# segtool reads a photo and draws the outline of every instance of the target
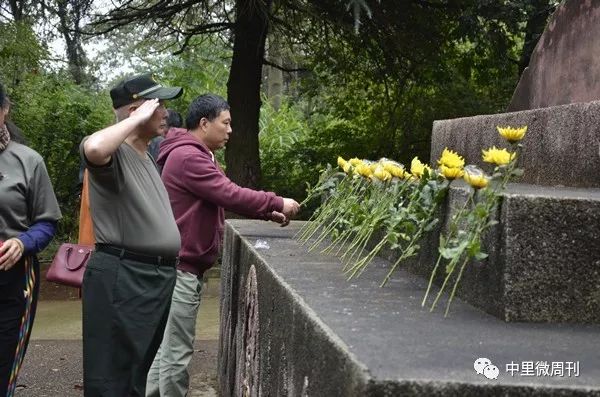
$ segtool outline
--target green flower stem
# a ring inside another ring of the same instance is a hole
[[[456,265],[456,263],[460,257],[460,255],[458,255],[452,259],[448,265],[451,269],[446,276],[442,285],[430,309],[431,313],[434,309],[444,290],[447,283],[453,272],[454,268]]]
[[[352,191],[348,199],[342,201],[331,207],[334,213],[333,219],[329,220],[329,227],[324,230],[319,238],[319,243],[333,231],[338,225],[340,226],[344,225],[340,221],[345,220],[348,215],[351,220],[352,213],[349,206],[352,206],[353,202],[361,200],[362,196],[368,193],[363,191],[361,195],[360,189]],[[360,181],[361,184],[365,182]]]
[[[336,173],[335,168],[330,168],[328,169],[323,171],[320,176],[318,181],[312,189],[309,189],[307,196],[300,204],[300,206],[303,206],[309,202],[318,195],[322,195],[318,189],[330,178]]]
[[[354,217],[358,221],[353,225],[356,227],[350,227],[345,230],[341,233],[334,239],[330,245],[321,251],[323,253],[328,253],[341,241],[346,242],[352,235],[357,226],[359,229],[359,231],[365,227],[364,223],[361,219],[361,213]],[[365,214],[374,212],[381,213],[386,213],[386,208],[381,208],[385,205],[378,204],[382,200],[375,200],[376,206],[374,209],[370,210],[368,208],[363,211]],[[374,187],[371,193],[371,201],[373,196],[379,196],[381,192],[385,198],[386,193],[386,186],[379,188]],[[342,244],[338,250],[338,252],[343,246]],[[351,225],[354,222],[350,221]]]
[[[389,271],[380,285],[382,288],[388,282],[391,276],[397,267],[401,262],[410,256],[404,253],[408,252],[411,247],[422,237],[422,227],[413,237],[410,242],[408,246],[403,251],[402,255],[398,258]]]
[[[346,253],[343,255],[341,259],[345,258],[347,254],[351,252],[350,256],[347,260],[346,266],[343,267],[346,269],[348,265],[352,262],[356,255],[363,251],[371,237],[374,231],[374,228],[365,228],[365,230],[360,233],[358,237],[352,244]]]
[[[306,231],[300,236],[300,240],[306,243],[319,229],[331,215],[342,213],[339,210],[340,204],[347,200],[348,196],[352,197],[362,186],[362,181],[360,180],[355,184],[351,184],[352,181],[345,183],[351,185],[350,194],[347,195],[342,193],[342,190],[346,190],[346,186],[344,184],[343,189],[339,189],[338,195],[326,203],[317,217],[312,221],[308,223]],[[345,181],[344,179],[340,185]]]
[[[435,265],[430,277],[427,289],[424,297],[422,303],[422,307],[424,307],[426,303],[431,287],[433,283],[434,278],[437,273],[437,271],[441,262],[442,256],[443,255],[439,254]]]
[[[464,270],[470,258],[468,256],[466,257],[465,257],[462,264],[457,278],[454,284],[454,286],[450,297],[448,301],[444,316],[445,317],[447,317],[451,303],[453,299]],[[454,270],[454,268],[453,268],[451,273],[449,274],[452,274]],[[433,311],[433,307],[432,305],[432,309]]]
[[[382,239],[372,251],[364,258],[355,264],[352,268],[347,271],[352,272],[348,279],[353,278],[357,272],[363,273],[361,269],[365,269],[375,256],[383,247],[386,243],[386,239]]]
[[[422,303],[422,307],[425,306],[430,291],[436,274],[440,264],[443,256],[439,254],[435,265],[430,277],[427,289],[424,297]],[[473,202],[474,195],[477,191],[473,190],[457,214],[453,218],[453,222],[458,228],[458,223],[462,216],[469,203]],[[454,233],[452,231],[452,226],[450,232],[448,239],[452,238]]]
[[[350,230],[346,233],[346,237],[343,239],[339,245],[338,249],[335,253],[334,255],[339,255],[341,250],[345,247],[348,241],[353,234],[353,232],[354,231]]]
[[[315,212],[309,221],[304,226],[299,233],[300,235],[299,239],[302,241],[307,240],[306,236],[310,234],[319,227],[320,223],[319,221],[326,217],[331,209],[335,208],[332,204],[336,203],[343,199],[345,195],[339,194],[347,189],[347,185],[352,186],[351,192],[355,188],[352,183],[352,176],[347,176],[338,184],[336,189],[339,193],[332,198],[328,198],[324,204]]]
[[[355,247],[354,251],[348,260],[345,266],[344,267],[344,271],[346,271],[347,267],[351,264],[356,256],[357,255],[364,251],[365,248],[371,238],[371,237],[373,233],[373,229],[365,234],[362,240],[362,242]]]
[[[470,259],[472,259],[468,254],[464,260],[461,266],[457,279],[456,279],[449,299],[446,308],[445,312],[444,317],[447,317],[449,310],[451,304],[456,292],[459,283],[462,277],[463,272],[466,266]],[[475,232],[472,234],[473,238],[469,241],[471,245],[477,237],[478,239],[485,228],[480,222],[477,227]]]

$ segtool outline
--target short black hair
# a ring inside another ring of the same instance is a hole
[[[179,128],[183,126],[183,121],[182,117],[178,112],[171,109],[167,109],[168,114],[167,119],[167,125],[169,128],[172,127]]]
[[[205,118],[212,122],[223,111],[230,110],[230,106],[224,98],[214,94],[204,94],[194,99],[189,106],[186,121],[186,125],[187,129],[192,130],[198,127],[201,119]]]

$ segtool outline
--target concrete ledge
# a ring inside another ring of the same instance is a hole
[[[422,309],[420,304],[427,284],[423,279],[400,270],[385,288],[378,287],[390,263],[378,258],[360,278],[347,282],[341,270],[342,264],[335,258],[308,251],[292,238],[302,223],[296,222],[284,229],[259,221],[236,221],[227,222],[222,275],[221,337],[219,355],[219,379],[222,395],[247,395],[340,396],[417,396],[428,395],[451,396],[600,396],[600,358],[596,352],[600,342],[600,326],[586,325],[506,323],[456,299],[449,318]],[[505,369],[507,363],[525,361],[580,362],[580,376],[532,377],[508,374]],[[489,380],[474,372],[473,363],[478,357],[488,357],[501,371],[497,380]],[[254,249],[256,239],[266,240],[270,249]]]
[[[574,322],[600,324],[600,218],[600,189],[554,188],[517,184],[510,184],[504,196],[499,217],[500,222],[484,239],[484,249],[490,256],[483,261],[470,263],[461,280],[458,295],[473,305],[506,321],[551,322]],[[440,230],[430,235],[418,260],[407,264],[407,268],[412,272],[428,278],[437,259],[437,246]],[[457,181],[452,184],[445,212],[449,220],[454,210],[463,206],[469,190],[463,182]],[[384,257],[393,260],[395,253],[386,252]],[[437,281],[440,286],[443,278],[441,274]]]
[[[434,165],[445,146],[457,151],[466,158],[467,162],[479,165],[488,170],[490,165],[482,163],[480,151],[493,145],[505,147],[506,143],[499,135],[496,129],[497,125],[528,126],[528,132],[523,142],[525,146],[523,153],[521,166],[525,168],[525,174],[520,182],[538,185],[555,186],[590,187],[600,188],[600,101],[580,103],[509,113],[437,121],[433,122],[431,154],[431,161]]]

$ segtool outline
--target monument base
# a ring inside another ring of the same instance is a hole
[[[227,221],[222,272],[221,334],[218,371],[222,395],[321,396],[421,396],[425,395],[456,396],[600,396],[600,358],[596,353],[600,340],[600,325],[528,323],[506,323],[455,298],[449,317],[443,318],[444,301],[434,314],[420,306],[427,285],[426,280],[403,270],[397,271],[385,288],[378,287],[391,263],[377,257],[361,277],[347,282],[338,258],[308,251],[293,238],[303,222],[294,222],[285,229],[260,221]],[[474,370],[474,362],[479,358],[488,358],[498,369],[498,379],[490,379]],[[254,248],[258,240],[264,240],[269,248]]]
[[[544,322],[563,322],[600,324],[600,217],[600,189],[570,188],[555,188],[511,183],[502,198],[501,209],[498,216],[499,223],[488,232],[483,241],[483,250],[490,255],[486,259],[469,263],[461,279],[457,295],[477,307],[505,321]],[[422,249],[418,259],[406,263],[405,267],[411,272],[428,279],[438,258],[439,229],[421,243]],[[444,211],[447,223],[453,213],[464,205],[470,190],[461,180],[452,183]],[[392,262],[398,253],[384,250],[381,255]],[[443,265],[436,280],[437,285],[442,284],[445,275]]]

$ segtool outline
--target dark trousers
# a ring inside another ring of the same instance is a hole
[[[31,257],[20,261],[8,271],[0,271],[0,396],[12,397],[16,386],[18,373],[21,367],[27,348],[35,315],[39,290],[39,264],[36,258]]]
[[[176,279],[176,267],[150,265],[97,251],[92,254],[84,276],[82,289],[83,305],[83,349],[84,393],[85,397],[112,397],[145,396],[146,377],[161,341],[168,316],[171,298]]]

